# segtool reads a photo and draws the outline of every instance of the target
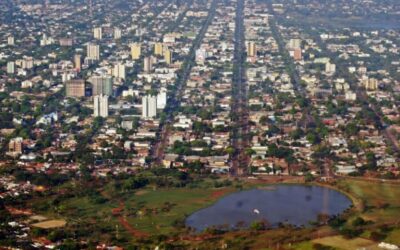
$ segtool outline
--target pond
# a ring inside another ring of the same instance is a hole
[[[186,226],[190,227],[198,231],[202,231],[209,227],[227,226],[232,229],[239,227],[248,227],[253,221],[267,221],[270,226],[275,227],[281,223],[299,226],[308,226],[312,222],[316,222],[319,214],[334,215],[340,214],[352,205],[352,201],[345,195],[335,190],[329,188],[318,186],[296,185],[271,185],[271,186],[234,193],[222,198],[211,206],[200,210],[189,216],[186,220]]]

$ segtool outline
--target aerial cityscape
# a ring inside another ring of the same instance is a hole
[[[10,0],[0,0],[0,249],[105,249],[203,249],[354,250],[400,249],[400,0]]]

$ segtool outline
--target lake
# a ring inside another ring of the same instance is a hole
[[[248,227],[252,222],[257,221],[266,220],[271,226],[276,227],[281,223],[285,223],[298,226],[308,226],[313,221],[317,221],[318,214],[336,215],[340,214],[352,205],[351,200],[343,194],[335,190],[319,186],[295,185],[271,185],[264,188],[254,189],[234,193],[220,199],[213,205],[195,212],[186,219],[186,226],[190,227],[198,231],[202,231],[209,227],[226,225],[233,230],[240,223],[242,227]]]

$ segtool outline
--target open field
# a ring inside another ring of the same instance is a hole
[[[385,240],[387,242],[393,244],[400,245],[400,228],[396,229],[394,229],[394,230],[390,232]]]
[[[234,191],[234,188],[209,189],[199,189],[171,189],[149,190],[145,193],[142,192],[140,195],[133,195],[132,197],[125,201],[125,208],[128,212],[133,211],[135,212],[134,216],[129,216],[128,219],[129,223],[137,229],[150,233],[156,233],[161,234],[169,233],[174,230],[173,223],[178,220],[183,221],[184,218],[197,210],[205,207],[211,204],[223,195]]]
[[[378,244],[370,240],[361,238],[346,239],[341,236],[333,236],[329,237],[326,237],[298,244],[293,245],[291,249],[302,250],[314,250],[314,244],[320,244],[324,246],[331,247],[332,249],[339,250],[357,249],[374,250],[379,250]]]
[[[364,219],[382,223],[386,222],[391,224],[400,222],[400,185],[391,183],[367,181],[360,180],[348,179],[346,180],[340,180],[337,186],[341,189],[349,193],[357,199],[364,203],[365,211],[361,214]]]
[[[370,240],[364,239],[362,238],[346,239],[341,236],[334,236],[330,237],[327,237],[319,239],[313,240],[312,243],[316,243],[321,244],[326,246],[330,246],[341,250],[351,249],[355,249],[364,248],[370,250],[377,250],[379,249],[376,243]]]
[[[41,222],[37,223],[31,225],[34,227],[39,227],[37,228],[47,229],[63,227],[66,225],[66,221],[64,220],[50,220]]]
[[[354,218],[359,216],[366,220],[371,221],[369,225],[366,226],[365,231],[362,235],[362,238],[358,237],[353,239],[346,239],[340,236],[331,236],[300,243],[293,246],[292,249],[308,250],[312,250],[315,243],[341,250],[342,249],[355,249],[362,248],[374,250],[379,249],[377,245],[380,241],[374,242],[368,238],[372,232],[381,232],[378,225],[386,224],[390,225],[390,230],[383,235],[382,241],[398,245],[400,245],[400,230],[399,226],[400,218],[400,191],[400,185],[392,183],[371,181],[350,179],[342,179],[337,182],[335,188],[342,190],[358,202],[362,203],[364,208],[363,211],[354,211],[346,223],[349,227]]]
[[[210,249],[225,242],[234,249],[249,247],[249,249],[274,249],[280,245],[288,249],[313,249],[313,244],[318,243],[339,250],[341,245],[350,246],[352,250],[361,247],[369,247],[366,249],[376,249],[376,242],[368,239],[371,232],[375,232],[380,229],[374,225],[389,222],[393,230],[387,232],[383,241],[395,244],[400,244],[400,229],[393,223],[399,219],[400,209],[400,200],[395,197],[400,197],[400,185],[349,179],[339,179],[333,188],[343,191],[357,202],[363,204],[364,210],[359,210],[358,206],[352,211],[346,225],[350,225],[354,218],[359,216],[371,222],[360,237],[349,240],[335,235],[339,233],[328,226],[304,229],[283,228],[258,232],[256,233],[247,231],[231,232],[221,235],[211,235],[190,236],[186,237],[189,233],[182,227],[185,217],[199,209],[207,207],[223,196],[241,190],[234,186],[238,183],[244,189],[265,187],[269,182],[242,181],[238,182],[234,181],[230,187],[214,188],[211,181],[204,182],[199,186],[191,188],[156,188],[150,185],[144,188],[115,195],[111,187],[105,187],[98,191],[104,196],[105,201],[99,201],[88,196],[62,198],[55,206],[51,205],[46,206],[42,199],[37,201],[44,208],[36,212],[50,218],[65,219],[68,224],[64,226],[66,230],[74,226],[89,225],[87,229],[92,232],[93,237],[108,237],[115,234],[124,239],[126,243],[137,240],[137,238],[163,234],[173,238],[173,242],[181,242],[189,246],[199,246],[199,249]],[[184,239],[179,239],[176,235],[184,236]],[[204,237],[211,237],[206,240],[200,240]],[[322,236],[318,239],[317,234]]]

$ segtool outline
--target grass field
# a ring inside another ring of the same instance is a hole
[[[348,219],[347,225],[351,225],[351,221],[356,217],[360,216],[366,220],[372,221],[372,228],[365,231],[362,235],[363,238],[346,239],[340,236],[333,236],[300,243],[293,246],[292,249],[306,250],[310,250],[314,249],[313,246],[316,243],[339,250],[348,249],[357,249],[364,248],[370,250],[379,249],[377,245],[379,243],[368,239],[369,236],[372,231],[379,231],[379,228],[373,228],[374,223],[383,224],[381,223],[386,223],[391,225],[392,229],[382,241],[398,245],[400,245],[400,230],[399,226],[400,220],[400,185],[391,183],[379,182],[374,182],[362,180],[348,179],[343,179],[338,181],[336,188],[345,192],[357,200],[364,204],[364,211],[355,211],[352,216]]]
[[[400,245],[400,228],[398,229],[396,229],[390,232],[388,236],[385,240],[387,242],[393,244]]]
[[[181,220],[195,211],[213,203],[224,194],[234,191],[234,188],[208,189],[173,189],[147,190],[138,195],[133,195],[132,197],[125,201],[125,206],[128,211],[136,211],[136,215],[128,217],[128,221],[137,229],[150,233],[160,233],[164,234],[169,233],[175,229],[172,226],[173,222],[177,220]]]
[[[400,185],[396,184],[380,182],[381,183],[375,182],[359,180],[340,180],[338,183],[338,187],[350,193],[350,194],[363,202],[366,208],[362,215],[364,219],[375,221],[392,223],[398,221],[400,222],[400,198]]]
[[[36,212],[52,219],[65,219],[67,223],[65,229],[74,226],[88,225],[93,239],[106,238],[110,240],[117,235],[125,239],[127,243],[137,238],[135,232],[142,233],[149,236],[164,234],[169,236],[186,234],[178,224],[182,225],[184,218],[197,210],[207,207],[225,195],[240,190],[234,185],[221,188],[213,188],[212,180],[194,188],[156,188],[150,185],[144,188],[129,192],[115,194],[110,186],[102,188],[101,193],[107,200],[100,202],[87,196],[78,197],[74,196],[63,199],[55,205],[50,203]],[[295,229],[286,228],[265,231],[254,234],[250,231],[238,232],[229,232],[214,239],[203,242],[188,242],[184,244],[198,245],[200,249],[212,249],[226,241],[231,249],[242,249],[250,245],[250,249],[265,249],[269,247],[276,248],[281,244],[287,249],[298,249],[302,250],[313,249],[313,245],[317,243],[336,249],[356,249],[362,247],[367,247],[372,250],[376,249],[376,243],[368,239],[371,232],[378,230],[378,228],[367,229],[359,238],[349,240],[338,236],[333,236],[312,240],[308,240],[314,229]],[[351,225],[351,221],[356,217],[360,216],[375,223],[395,222],[400,219],[400,189],[400,185],[348,179],[340,179],[334,188],[342,190],[356,201],[364,204],[364,211],[354,210],[348,220],[347,225]],[[400,244],[400,227],[392,224],[393,230],[387,233],[383,241],[395,244]],[[243,181],[239,184],[245,189],[268,185],[265,183],[252,183]],[[316,229],[325,236],[333,231],[330,227],[326,226]],[[45,203],[46,199],[37,199],[38,206]]]
[[[370,240],[364,239],[362,238],[346,239],[341,236],[334,236],[330,237],[327,237],[319,239],[313,240],[312,243],[318,243],[327,246],[333,247],[337,249],[343,250],[352,249],[357,249],[364,248],[370,250],[377,250],[379,249],[376,243]]]

